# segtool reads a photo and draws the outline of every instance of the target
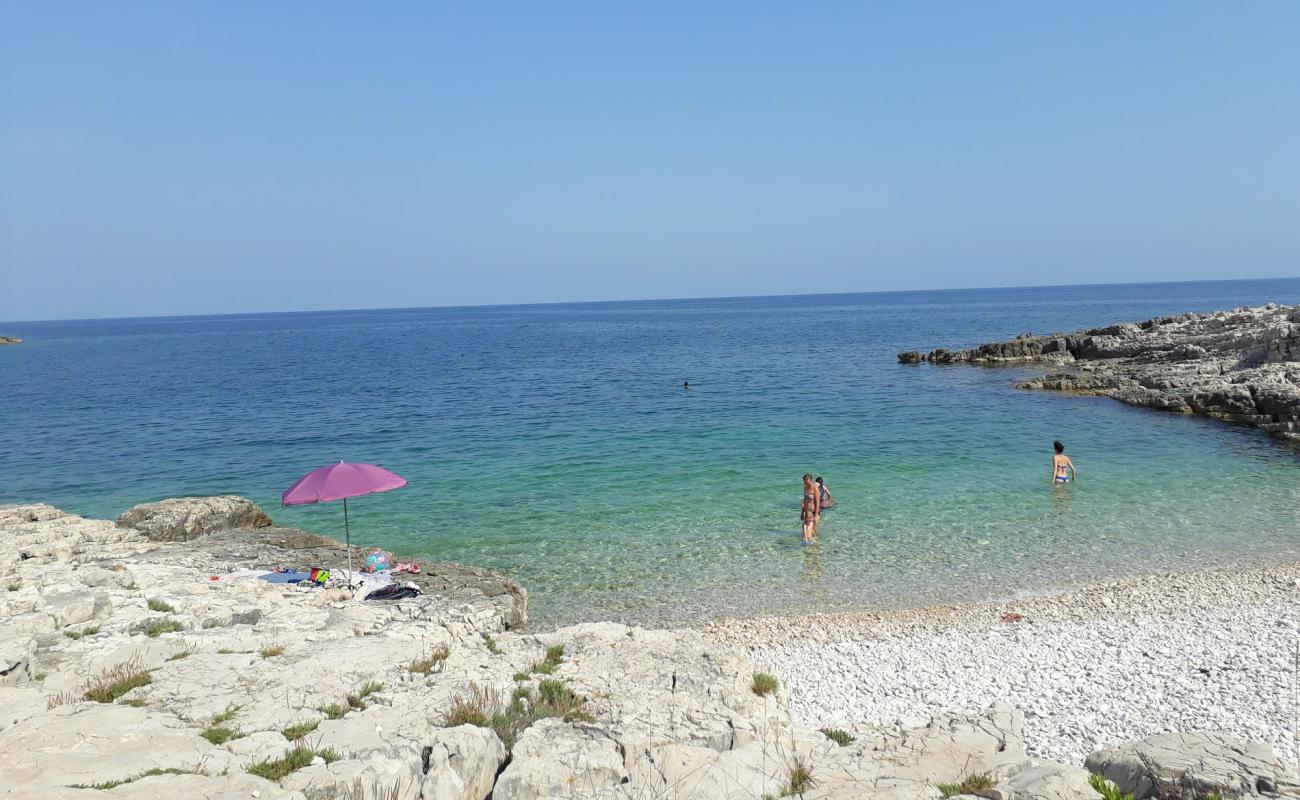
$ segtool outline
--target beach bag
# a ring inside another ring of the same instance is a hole
[[[362,571],[371,573],[391,570],[393,565],[391,555],[385,551],[377,549],[366,555],[364,564]]]

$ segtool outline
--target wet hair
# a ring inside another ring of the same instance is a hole
[[[808,481],[812,481],[812,477],[814,477],[810,474],[804,474],[803,477],[803,481],[808,482]]]
[[[823,478],[819,475],[815,480],[815,482],[819,484],[823,484]]]
[[[1065,447],[1063,443],[1059,441],[1054,441],[1053,444],[1056,453],[1061,454],[1064,452]]]

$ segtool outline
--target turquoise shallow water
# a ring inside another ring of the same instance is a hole
[[[675,623],[707,615],[913,604],[1018,594],[1138,572],[1295,558],[1300,550],[1300,462],[1296,450],[1246,428],[1126,407],[1109,400],[1020,392],[1010,386],[1025,370],[897,365],[897,350],[970,345],[1027,331],[1066,330],[1163,314],[1269,302],[1300,302],[1300,280],[1113,286],[4,324],[0,333],[25,337],[25,345],[0,348],[0,450],[4,477],[0,502],[45,501],[87,516],[113,517],[136,502],[186,494],[239,493],[263,503],[278,522],[341,536],[339,505],[280,508],[279,492],[308,469],[343,458],[382,464],[410,478],[409,488],[352,502],[354,541],[502,570],[527,585],[539,627],[593,618]],[[820,548],[799,547],[799,476],[807,470],[826,477],[840,504],[826,515]],[[1046,472],[1053,438],[1065,440],[1082,476],[1075,488],[1052,490]]]

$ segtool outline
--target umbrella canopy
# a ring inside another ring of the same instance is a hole
[[[282,494],[282,504],[287,505],[309,504],[343,499],[345,537],[348,559],[348,581],[350,587],[352,578],[352,559],[347,504],[348,498],[397,489],[407,485],[406,479],[384,468],[370,464],[357,464],[341,461],[337,464],[321,467],[309,473],[297,481]]]
[[[407,480],[392,472],[376,465],[341,462],[318,468],[298,480],[282,494],[282,504],[293,505],[326,502],[393,490],[407,485]]]

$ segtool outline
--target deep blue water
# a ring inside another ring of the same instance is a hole
[[[47,502],[83,515],[113,518],[134,503],[177,495],[235,493],[258,500],[281,523],[341,536],[340,506],[279,507],[279,492],[308,469],[342,459],[380,463],[411,479],[406,489],[351,501],[354,541],[502,570],[528,586],[539,625],[603,618],[678,622],[702,614],[787,611],[941,601],[1029,592],[1122,574],[1295,557],[1300,548],[1297,452],[1248,428],[1126,407],[1110,400],[1021,392],[1010,387],[1027,370],[897,365],[898,350],[967,346],[1028,331],[1070,330],[1163,314],[1300,300],[1300,279],[1202,283],[920,292],[530,306],[271,314],[1,324],[0,334],[24,337],[25,344],[0,348],[0,450],[4,476],[0,502]],[[799,477],[806,471],[824,475],[840,503],[824,521],[821,547],[799,547]],[[1054,492],[1045,480],[1051,440],[1064,439],[1082,474],[1074,489]]]

